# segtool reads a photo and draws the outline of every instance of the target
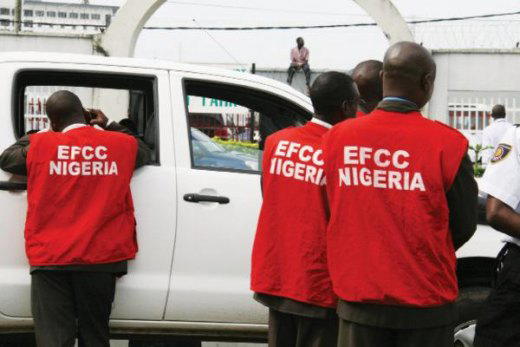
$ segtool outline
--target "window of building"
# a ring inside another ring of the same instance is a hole
[[[30,28],[34,27],[33,26],[33,21],[25,21],[24,23],[25,27]]]
[[[192,80],[187,80],[185,84],[185,94],[191,152],[192,167],[197,169],[257,173],[261,170],[261,158],[266,136],[285,127],[304,123],[313,116],[307,111],[286,100],[266,92],[239,86]]]
[[[101,18],[99,14],[91,14],[91,19],[96,20],[100,20],[100,18]]]
[[[45,102],[51,94],[59,90],[69,90],[79,97],[84,107],[100,109],[110,114],[113,103],[99,104],[96,95],[108,94],[125,105],[121,113],[112,111],[111,118],[123,125],[144,141],[155,153],[153,164],[159,164],[158,124],[156,114],[156,81],[154,77],[119,74],[84,72],[58,71],[44,70],[46,71],[22,71],[17,76],[15,90],[16,90],[15,127],[18,138],[27,133],[35,132],[49,127],[49,122],[45,110]]]
[[[24,10],[23,13],[25,17],[32,17],[33,15],[33,10]]]
[[[36,10],[38,11],[35,11],[35,16],[38,17],[43,17],[45,14],[45,12],[40,10]]]
[[[1,20],[0,21],[0,26],[6,27],[10,25],[10,21],[8,20],[3,19]]]
[[[78,19],[79,16],[78,13],[74,12],[70,12],[69,14],[69,18],[74,19]]]
[[[61,18],[67,18],[67,13],[65,12],[58,12],[58,17]]]
[[[54,11],[47,11],[47,17],[51,17],[52,18],[56,17],[56,12]]]
[[[88,13],[81,13],[80,18],[83,19],[89,19],[90,17]]]
[[[0,8],[0,15],[9,15],[10,13],[10,9],[8,8]]]

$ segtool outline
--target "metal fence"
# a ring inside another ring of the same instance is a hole
[[[491,123],[491,110],[494,105],[501,104],[505,106],[507,120],[513,124],[520,123],[520,92],[510,92],[506,93],[502,92],[478,92],[479,96],[466,96],[472,92],[454,92],[448,97],[447,112],[448,116],[446,120],[447,124],[461,131],[462,133],[470,135],[480,135],[483,129]]]

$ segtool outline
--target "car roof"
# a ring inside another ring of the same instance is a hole
[[[0,63],[21,62],[56,63],[79,64],[85,64],[126,67],[154,69],[206,74],[209,75],[233,78],[254,82],[273,87],[293,95],[305,103],[310,104],[310,99],[306,96],[288,85],[272,79],[248,73],[206,66],[190,64],[185,64],[164,60],[146,59],[122,57],[108,57],[96,55],[89,55],[62,53],[47,52],[43,55],[42,52],[7,52],[5,53],[0,53]]]

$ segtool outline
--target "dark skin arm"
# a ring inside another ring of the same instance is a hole
[[[135,169],[146,165],[150,162],[152,155],[152,150],[143,141],[124,126],[116,122],[113,122],[107,125],[108,118],[102,111],[93,109],[89,109],[88,111],[84,111],[91,117],[90,124],[93,125],[97,125],[109,131],[115,131],[124,133],[133,137],[137,140],[138,145],[136,159]]]
[[[516,213],[511,207],[504,203],[500,200],[490,195],[489,195],[487,200],[486,207],[486,218],[490,226],[491,226],[495,229],[515,238],[520,238],[520,214]]]
[[[26,159],[29,146],[29,136],[25,135],[19,139],[16,143],[7,148],[0,156],[0,169],[13,174],[20,175],[27,175]]]
[[[474,179],[472,164],[466,154],[461,163],[458,171],[451,188],[447,193],[447,200],[450,213],[450,227],[452,234],[453,245],[456,250],[463,246],[473,235],[476,229],[477,219],[478,187]]]

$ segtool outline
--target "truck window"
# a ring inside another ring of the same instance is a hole
[[[100,109],[108,116],[110,120],[116,121],[125,126],[139,137],[153,149],[155,154],[153,164],[159,164],[158,150],[157,121],[155,114],[155,80],[153,76],[146,76],[140,77],[114,74],[92,73],[86,73],[71,71],[38,71],[31,70],[19,72],[16,78],[14,98],[15,112],[13,120],[16,136],[20,137],[25,134],[49,128],[49,121],[46,114],[46,100],[54,92],[60,90],[68,90],[76,94],[81,100],[84,107]]]
[[[289,126],[302,125],[312,116],[308,111],[287,100],[274,95],[240,86],[196,80],[185,80],[184,83],[188,124],[188,135],[190,139],[192,167],[198,169],[233,171],[256,173],[261,172],[261,161],[264,144],[266,137],[274,132]]]

